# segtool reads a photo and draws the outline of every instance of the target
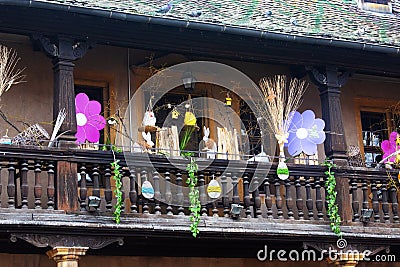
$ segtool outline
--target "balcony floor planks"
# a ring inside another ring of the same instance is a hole
[[[191,236],[189,227],[190,223],[188,216],[169,215],[156,215],[124,216],[118,226],[111,216],[98,216],[91,214],[67,214],[57,211],[47,212],[31,210],[25,211],[0,211],[0,232],[19,233],[41,233],[66,234],[70,233],[88,235],[111,235],[124,237],[145,236],[158,236],[173,237]],[[303,220],[298,221],[262,219],[256,218],[235,220],[227,218],[202,217],[199,227],[202,237],[211,239],[223,237],[229,239],[242,239],[263,238],[268,240],[291,241],[295,240],[299,241],[326,240],[336,240],[336,236],[331,232],[327,222],[323,222]],[[363,242],[370,241],[400,245],[400,224],[380,224],[372,223],[365,227],[360,223],[353,223],[341,227],[345,237]]]

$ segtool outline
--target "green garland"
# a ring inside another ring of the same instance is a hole
[[[336,184],[336,180],[332,168],[336,167],[336,165],[329,161],[325,161],[324,166],[328,167],[328,170],[324,173],[327,175],[327,179],[325,184],[326,188],[326,199],[328,204],[328,208],[327,213],[330,220],[331,221],[330,226],[332,230],[338,237],[342,238],[343,233],[342,232],[340,228],[341,219],[339,214],[338,211],[338,206],[336,202],[337,193],[335,190]]]
[[[119,160],[116,160],[114,157],[114,161],[111,164],[112,169],[113,167],[113,172],[114,176],[113,177],[115,181],[115,185],[116,187],[114,191],[114,192],[116,196],[117,200],[114,206],[115,209],[113,214],[115,222],[118,224],[120,223],[120,218],[122,210],[122,206],[123,202],[122,197],[122,189],[121,191],[122,185],[122,173],[120,172],[121,168],[119,164]]]
[[[190,158],[190,162],[187,166],[188,176],[188,178],[186,182],[189,186],[190,191],[189,192],[190,205],[189,210],[191,211],[190,220],[192,222],[190,227],[193,237],[197,237],[199,233],[198,226],[200,220],[201,202],[200,204],[199,194],[199,190],[196,188],[198,180],[196,175],[195,174],[198,170],[198,166],[196,163],[194,158]]]

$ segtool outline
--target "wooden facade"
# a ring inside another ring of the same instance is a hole
[[[115,112],[120,102],[126,101],[128,88],[134,91],[148,78],[148,55],[155,54],[155,63],[160,65],[199,60],[211,60],[236,66],[257,82],[262,76],[280,73],[307,79],[311,84],[302,109],[313,108],[326,121],[327,140],[319,149],[320,162],[326,155],[336,163],[337,197],[344,236],[351,249],[363,251],[367,249],[379,255],[392,254],[400,261],[400,228],[397,183],[388,183],[388,176],[397,177],[396,170],[390,170],[348,166],[348,145],[359,145],[361,131],[355,122],[366,99],[382,97],[381,103],[397,103],[400,99],[397,89],[400,71],[396,49],[383,52],[361,46],[347,47],[330,45],[325,42],[304,42],[244,35],[234,31],[220,32],[164,23],[162,18],[153,23],[146,20],[128,21],[115,14],[105,18],[104,13],[71,12],[66,6],[53,10],[41,2],[16,4],[12,1],[0,1],[0,41],[20,51],[22,62],[28,65],[28,82],[17,86],[2,98],[5,111],[28,120],[52,121],[63,107],[69,112],[61,130],[66,132],[57,148],[0,146],[0,260],[11,266],[26,266],[32,258],[32,266],[55,266],[54,262],[43,260],[44,254],[57,261],[58,266],[79,266],[93,266],[106,263],[112,266],[181,266],[239,266],[300,265],[296,262],[280,263],[275,255],[271,261],[261,262],[256,259],[257,252],[267,246],[273,249],[302,250],[306,247],[319,251],[336,245],[337,237],[330,230],[325,197],[326,166],[290,164],[290,178],[282,182],[276,175],[276,163],[268,172],[263,164],[255,162],[199,159],[199,186],[207,184],[209,177],[222,175],[229,165],[229,172],[221,177],[222,198],[210,202],[204,189],[200,189],[201,209],[200,236],[196,239],[191,236],[189,226],[188,194],[182,187],[170,188],[168,183],[184,185],[187,175],[187,159],[170,159],[164,156],[132,153],[116,154],[123,167],[123,203],[122,223],[118,225],[111,219],[115,200],[111,164],[113,153],[106,151],[79,150],[73,146],[76,127],[74,86],[82,85],[100,88],[102,95],[109,99],[109,112]],[[157,199],[148,200],[142,196],[138,184],[147,179],[153,183]],[[367,266],[359,259],[340,259],[333,263],[342,266]],[[99,209],[89,210],[88,196],[99,196],[102,200]],[[232,204],[244,205],[240,219],[232,219],[230,212]],[[362,209],[373,209],[373,215],[368,223],[362,222]],[[301,263],[305,266],[328,266],[326,261]],[[249,190],[250,182],[262,181],[254,192]],[[25,262],[15,258],[16,253],[24,255]],[[145,101],[140,101],[138,109],[145,110]],[[392,262],[375,266],[398,266]],[[266,177],[256,177],[256,169]],[[176,197],[178,205],[168,204]]]

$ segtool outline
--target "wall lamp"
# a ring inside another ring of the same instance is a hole
[[[370,220],[371,216],[372,218],[373,213],[373,209],[361,209],[361,216],[360,221],[364,223],[365,224],[367,224]]]
[[[182,80],[184,87],[187,91],[193,91],[195,88],[196,79],[190,71],[187,71],[183,73]]]
[[[232,218],[234,219],[238,219],[240,216],[241,212],[243,208],[244,207],[238,204],[232,204],[231,207],[230,213]]]
[[[100,197],[94,196],[89,196],[88,199],[88,207],[89,207],[88,211],[95,211],[100,207],[101,199]]]

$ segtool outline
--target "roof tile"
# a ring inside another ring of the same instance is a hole
[[[283,33],[304,36],[363,42],[382,45],[400,46],[400,0],[392,0],[393,14],[377,14],[359,9],[356,0],[309,0],[305,1],[293,0],[222,0],[218,1],[196,0],[175,0],[172,10],[166,14],[155,13],[159,8],[167,3],[167,1],[157,0],[35,0],[39,2],[44,2],[65,5],[122,12],[123,13],[192,21],[242,27],[277,33]],[[202,15],[198,18],[187,16],[193,10],[202,10]],[[292,17],[298,21],[296,26],[290,22]],[[267,11],[273,12],[270,16],[265,16]]]

